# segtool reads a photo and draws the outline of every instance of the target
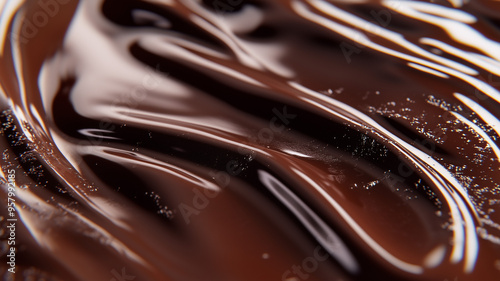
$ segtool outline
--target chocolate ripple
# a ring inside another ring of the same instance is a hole
[[[3,232],[2,277],[17,280],[488,280],[496,280],[500,273],[500,172],[500,89],[498,5],[490,1],[335,1],[306,0],[246,1],[239,0],[185,1],[93,0],[79,1],[50,0],[0,2],[0,65],[2,173],[2,200],[7,202],[10,170],[15,171],[16,201],[16,274],[8,272],[8,232]],[[2,230],[7,229],[8,208],[1,209]]]

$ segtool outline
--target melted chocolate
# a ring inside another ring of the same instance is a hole
[[[1,7],[0,76],[2,139],[2,202],[7,200],[10,169],[16,172],[16,280],[191,280],[496,280],[500,274],[500,130],[499,5],[489,1],[321,1],[317,0],[231,1],[54,0],[50,1],[9,1]],[[2,274],[8,279],[8,211],[0,207],[3,227]]]

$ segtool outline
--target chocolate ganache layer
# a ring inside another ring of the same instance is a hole
[[[492,281],[500,279],[500,2],[481,0],[417,1],[273,0],[0,0],[0,70],[1,150],[0,197],[1,275],[4,280],[206,280],[210,281],[389,280],[455,280]]]

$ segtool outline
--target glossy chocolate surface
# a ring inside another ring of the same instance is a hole
[[[2,202],[7,201],[8,171],[15,170],[17,223],[16,234],[16,280],[211,280],[215,281],[234,280],[499,280],[500,272],[500,1],[343,1],[293,0],[260,1],[222,0],[89,0],[85,1],[0,1],[0,91],[2,110]],[[0,269],[5,279],[12,275],[7,270],[7,232],[4,236]],[[4,231],[8,216],[7,208],[0,207]]]

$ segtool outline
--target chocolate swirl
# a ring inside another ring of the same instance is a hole
[[[339,1],[301,0],[252,1],[232,0],[89,0],[85,1],[45,0],[37,1],[9,1],[1,5],[0,86],[2,109],[3,199],[7,200],[8,170],[15,171],[17,226],[16,279],[29,278],[54,280],[496,280],[500,274],[500,120],[500,29],[500,6],[491,1]],[[5,207],[1,212],[5,224],[8,217]]]

